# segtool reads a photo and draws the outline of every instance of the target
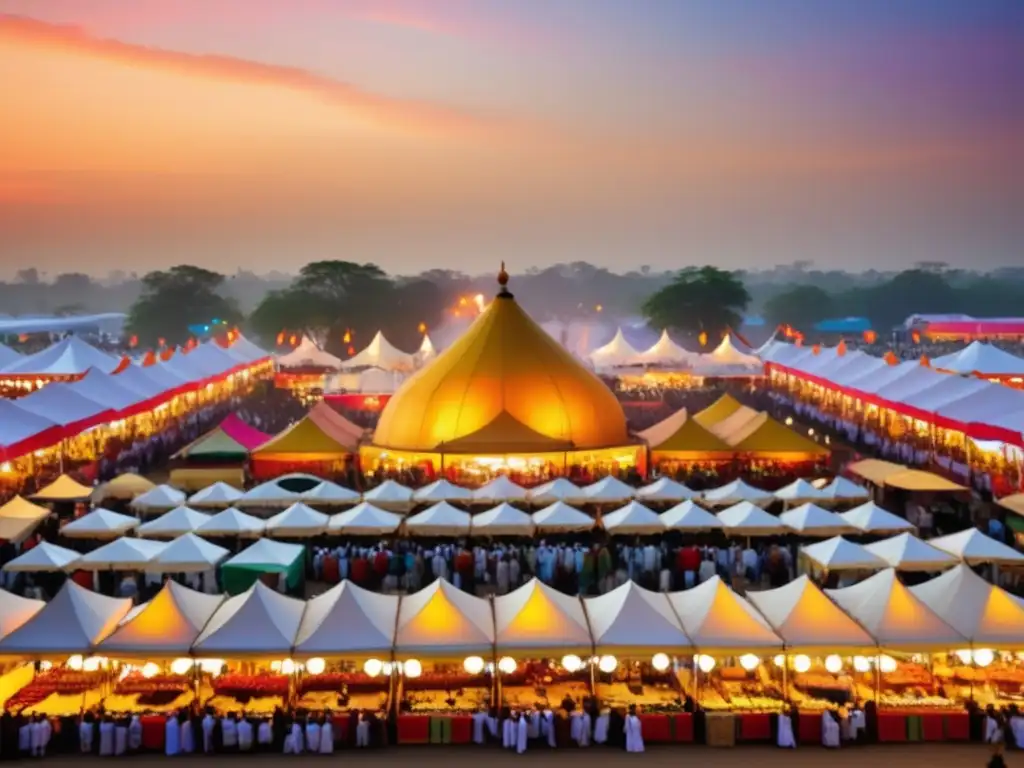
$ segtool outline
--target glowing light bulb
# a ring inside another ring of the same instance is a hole
[[[884,655],[880,657],[879,667],[882,672],[887,674],[894,672],[897,668],[897,663],[895,659],[890,656]]]
[[[326,667],[326,661],[322,658],[310,658],[306,664],[306,671],[313,675],[318,675],[323,673]]]
[[[716,661],[712,656],[702,654],[697,657],[697,664],[700,670],[705,673],[709,673],[716,667]]]
[[[784,667],[786,662],[785,655],[779,654],[773,658],[773,662],[775,666],[780,668]]]
[[[403,670],[406,677],[411,678],[418,678],[422,673],[422,665],[417,659],[410,659],[405,662],[403,666]]]
[[[741,667],[748,672],[757,669],[760,663],[760,658],[753,654],[745,654],[738,659]]]
[[[995,655],[991,649],[979,649],[973,652],[973,659],[975,664],[980,667],[986,667],[994,661]]]
[[[858,672],[863,673],[867,672],[871,669],[871,664],[869,659],[863,656],[855,656],[853,660],[854,669]]]
[[[801,654],[794,657],[793,662],[793,667],[796,672],[801,673],[805,673],[811,668],[811,661],[809,657]]]
[[[470,656],[465,659],[463,665],[466,672],[472,675],[478,675],[483,671],[485,664],[484,659],[478,656]]]
[[[370,677],[375,677],[381,674],[383,667],[383,663],[377,659],[368,659],[363,666],[364,673]]]
[[[843,666],[842,658],[837,655],[829,655],[825,660],[825,667],[827,671],[833,674],[837,674],[842,670]]]
[[[499,671],[504,674],[511,674],[515,672],[517,668],[517,662],[511,657],[506,656],[498,660],[498,667]]]
[[[668,655],[663,653],[657,653],[652,658],[652,667],[657,671],[661,672],[665,671],[669,668],[671,661]]]
[[[598,663],[598,667],[601,672],[608,674],[612,672],[616,669],[618,663],[616,657],[610,655],[606,655],[601,657]]]
[[[570,672],[577,672],[582,666],[582,661],[578,655],[570,654],[563,657],[561,661],[563,668]]]

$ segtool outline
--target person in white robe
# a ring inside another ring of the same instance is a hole
[[[294,754],[301,754],[304,752],[305,742],[304,732],[301,724],[297,721],[293,721],[291,728],[291,734],[294,750]]]
[[[645,751],[644,743],[642,733],[642,724],[637,714],[636,705],[631,705],[624,722],[625,748],[627,752],[634,753],[641,753]]]
[[[142,744],[142,730],[140,716],[136,714],[132,716],[128,729],[128,747],[130,751],[135,752],[141,748]]]
[[[557,745],[557,737],[554,719],[554,712],[547,708],[544,712],[543,729],[545,737],[550,748],[555,748]]]
[[[183,713],[179,721],[180,731],[180,751],[185,754],[193,754],[196,749],[196,743],[192,718],[187,713]]]
[[[202,721],[203,743],[203,753],[208,754],[213,753],[215,747],[213,739],[216,721],[212,713],[208,711]]]
[[[793,725],[793,718],[796,714],[795,711],[783,711],[778,715],[777,730],[777,746],[780,748],[787,748],[791,749],[796,747]]]
[[[994,708],[990,706],[986,711],[986,716],[984,722],[984,729],[983,734],[985,743],[991,744],[1000,743],[1003,739],[1003,731],[995,714]]]
[[[529,717],[527,713],[521,714],[517,724],[516,739],[516,750],[518,754],[523,754],[527,749],[529,734]]]
[[[102,756],[111,756],[114,754],[115,740],[115,723],[107,717],[104,717],[99,726],[100,740],[99,754]],[[35,744],[33,744],[33,754],[35,754]]]
[[[528,738],[532,741],[540,738],[541,732],[542,711],[539,704],[529,713],[528,732]]]
[[[356,729],[356,746],[359,748],[367,748],[371,746],[370,721],[367,719],[366,714],[361,712],[358,719]]]
[[[576,711],[570,715],[570,737],[576,742],[579,747],[586,747],[590,745],[591,737],[591,728],[592,724],[590,715],[586,712]]]
[[[237,721],[237,738],[239,750],[245,752],[251,751],[253,744],[253,725],[243,713],[242,717]]]
[[[1010,729],[1013,735],[1015,742],[1019,749],[1024,749],[1024,716],[1018,712],[1013,714],[1009,721]]]
[[[838,748],[841,743],[840,727],[832,710],[827,710],[822,713],[822,745],[828,748]]]
[[[177,713],[170,713],[167,717],[165,724],[165,755],[170,756],[178,755],[181,751],[181,727],[179,722]]]
[[[290,754],[299,754],[296,744],[296,735],[293,727],[289,726],[283,742],[283,754],[287,755]],[[299,735],[301,739],[301,731]]]
[[[475,712],[472,716],[472,737],[474,743],[480,745],[485,743],[485,729],[487,725],[488,715],[487,711],[484,710]]]
[[[271,722],[269,719],[265,719],[259,723],[257,731],[257,743],[262,748],[267,748],[271,746],[273,742],[273,731]]]
[[[311,715],[308,716],[305,728],[306,750],[310,752],[315,753],[319,751],[320,741],[320,726],[315,717]]]
[[[94,725],[91,715],[87,715],[79,722],[79,744],[80,752],[87,754],[92,752]]]
[[[594,729],[594,744],[603,745],[607,743],[610,721],[610,709],[602,709],[595,722]]]
[[[233,751],[237,749],[238,744],[237,725],[237,719],[232,712],[229,716],[222,718],[221,722],[222,746],[225,750]]]
[[[328,711],[324,716],[320,729],[319,750],[319,754],[333,754],[334,750],[334,740],[333,723],[331,715]]]
[[[508,749],[514,748],[516,736],[516,724],[517,712],[511,712],[509,717],[505,718],[502,724],[502,747]]]
[[[19,727],[19,751],[27,755],[31,755],[32,745],[32,721],[28,720],[23,725]]]
[[[116,723],[115,732],[115,756],[120,756],[126,754],[128,747],[128,722],[121,720]]]

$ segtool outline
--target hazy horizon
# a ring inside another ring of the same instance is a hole
[[[1024,4],[1011,0],[910,0],[895,6],[885,0],[692,4],[613,0],[134,0],[0,0],[0,119],[6,127],[0,157],[0,278],[30,267],[46,273],[79,272],[101,277],[192,263],[219,271],[294,274],[306,262],[333,258],[376,263],[391,274],[412,275],[435,267],[486,276],[504,259],[513,273],[576,260],[624,273],[647,264],[655,272],[710,263],[726,268],[760,270],[809,260],[817,270],[896,271],[924,261],[980,270],[1024,265]]]

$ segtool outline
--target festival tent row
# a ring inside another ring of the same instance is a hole
[[[234,597],[198,593],[170,582],[150,602],[132,609],[131,601],[97,595],[70,581],[47,605],[12,597],[11,611],[4,611],[0,654],[38,659],[90,653],[127,658],[215,657],[220,658],[381,658],[437,660],[508,654],[535,658],[601,654],[637,655],[661,652],[717,655],[836,652],[939,652],[968,647],[1024,649],[1024,604],[963,566],[914,587],[906,588],[889,568],[851,587],[823,591],[805,576],[782,587],[741,597],[717,576],[685,592],[653,593],[631,582],[599,597],[570,597],[534,579],[510,593],[490,599],[475,597],[440,579],[413,594],[397,596],[370,592],[346,581],[308,602],[285,596],[257,581]]]
[[[761,375],[764,369],[763,362],[749,346],[729,330],[715,349],[707,353],[696,353],[688,351],[674,342],[665,330],[655,344],[642,352],[637,351],[626,339],[620,327],[611,341],[590,353],[588,357],[592,366],[599,371],[639,367],[650,367],[690,373],[703,376],[740,376]]]
[[[808,396],[827,397],[828,391],[854,401],[981,441],[996,441],[1024,447],[1024,391],[994,382],[1003,381],[1013,384],[1022,377],[999,373],[1016,368],[1005,360],[1003,351],[976,342],[953,358],[949,356],[932,361],[899,361],[893,356],[877,358],[857,350],[847,353],[844,343],[832,348],[807,348],[777,341],[763,353],[774,380],[795,387],[802,383],[816,389],[807,391]],[[987,372],[973,368],[985,360],[997,371]]]
[[[269,365],[268,355],[242,337],[235,337],[228,348],[211,341],[187,351],[173,351],[164,359],[155,359],[145,366],[117,360],[71,336],[42,352],[22,359],[0,374],[0,380],[10,383],[21,381],[30,382],[31,393],[15,400],[0,400],[0,461],[7,462],[59,444],[62,440],[75,438],[92,429],[150,413],[181,395],[192,393],[208,396],[214,386],[221,382],[232,382],[237,374],[245,378]]]

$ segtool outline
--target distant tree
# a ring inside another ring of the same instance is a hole
[[[765,302],[763,312],[766,321],[773,326],[788,325],[801,330],[810,330],[815,323],[835,315],[835,298],[821,288],[813,285],[798,285],[777,294]]]
[[[679,272],[671,283],[650,296],[643,305],[642,310],[652,326],[658,329],[672,329],[695,335],[703,331],[713,337],[730,328],[737,328],[741,325],[744,312],[750,300],[747,290],[738,275],[710,266],[689,268]]]
[[[216,319],[232,324],[239,322],[241,317],[236,305],[220,293],[225,278],[218,273],[191,265],[180,265],[165,271],[150,272],[142,278],[142,292],[130,308],[126,325],[128,333],[135,335],[143,346],[155,346],[161,338],[169,344],[181,344],[190,338],[190,326],[208,323]]]

